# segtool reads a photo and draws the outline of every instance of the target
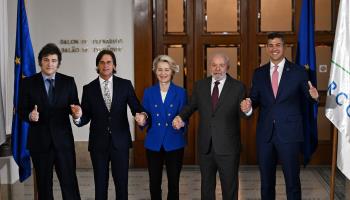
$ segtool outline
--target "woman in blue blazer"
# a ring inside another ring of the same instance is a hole
[[[147,134],[145,140],[146,156],[147,156],[150,185],[151,200],[156,200],[161,199],[162,195],[161,185],[162,181],[163,164],[165,164],[168,178],[168,200],[175,199],[179,199],[179,179],[182,166],[184,152],[184,148],[186,144],[186,136],[184,128],[177,130],[172,127],[172,122],[173,120],[187,103],[187,95],[184,89],[172,83],[173,76],[179,71],[179,68],[171,57],[164,55],[160,55],[154,59],[152,69],[158,79],[158,83],[146,89],[144,93],[143,104],[144,108],[150,116],[147,126]]]

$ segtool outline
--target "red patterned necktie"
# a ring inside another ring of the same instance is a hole
[[[272,87],[275,98],[276,97],[278,89],[278,83],[279,73],[277,69],[278,69],[278,65],[276,65],[275,67],[274,65],[274,70],[272,74],[272,80],[271,78],[272,83]]]
[[[215,81],[215,86],[214,86],[211,98],[212,100],[212,107],[213,111],[214,111],[218,102],[219,96],[219,91],[218,86],[220,83],[219,81]]]

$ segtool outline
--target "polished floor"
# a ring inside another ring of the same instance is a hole
[[[312,167],[303,168],[301,172],[302,192],[302,199],[309,200],[324,200],[329,199],[329,189],[330,167]],[[260,199],[260,188],[258,167],[254,166],[241,166],[239,173],[240,184],[239,193],[239,199],[256,200]],[[185,166],[181,174],[180,185],[180,200],[200,200],[200,173],[197,166]],[[130,169],[129,176],[129,200],[143,200],[150,199],[148,185],[148,172],[144,169]],[[92,169],[78,169],[77,171],[79,184],[82,200],[94,200],[94,186]],[[21,200],[29,200],[33,199],[33,179],[31,177],[23,183],[17,183],[13,185],[9,191],[9,195],[8,199]],[[282,169],[279,168],[277,172],[276,191],[276,199],[281,200],[286,199]],[[335,199],[337,200],[341,200],[345,199],[345,177],[338,173],[337,172]],[[62,199],[59,184],[57,178],[54,176],[54,195],[57,200]],[[110,200],[115,199],[114,186],[111,178],[110,177],[109,192],[108,196]],[[217,184],[216,195],[218,200],[222,199],[221,195],[221,191],[219,178],[217,178]],[[166,199],[167,187],[167,183],[166,178],[163,178],[163,199]]]

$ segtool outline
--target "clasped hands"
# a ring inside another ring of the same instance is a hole
[[[143,112],[141,113],[136,113],[134,119],[135,117],[135,120],[139,126],[145,126],[147,117],[147,114]]]
[[[185,126],[185,124],[180,116],[177,116],[173,119],[172,124],[173,128],[177,130],[178,130]]]

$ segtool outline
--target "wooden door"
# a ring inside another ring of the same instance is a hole
[[[173,79],[176,84],[185,88],[190,96],[194,82],[209,75],[207,64],[210,55],[218,51],[226,53],[230,59],[230,75],[244,83],[248,91],[254,70],[262,64],[268,61],[264,46],[268,32],[275,31],[282,32],[286,37],[287,48],[286,57],[293,61],[295,56],[299,18],[298,18],[301,8],[301,0],[256,0],[252,1],[238,0],[156,0],[150,1],[134,0],[135,20],[135,81],[137,95],[141,98],[144,89],[156,81],[151,71],[151,63],[153,58],[160,54],[168,54],[173,57],[180,66],[181,70]],[[330,66],[329,60],[334,33],[337,6],[339,0],[321,0],[315,2],[316,22],[316,44],[317,66]],[[330,124],[323,115],[325,97],[329,71],[318,73],[318,80],[322,97],[319,112],[319,130],[320,134],[319,147],[311,163],[318,164],[325,164],[330,163],[331,155],[331,128]],[[241,120],[242,151],[241,164],[257,164],[256,153],[255,133],[257,113],[249,120]],[[196,147],[196,138],[198,123],[198,113],[191,116],[188,134],[188,145],[185,150],[185,164],[197,164]],[[134,145],[134,163],[136,167],[145,167],[145,156],[143,144],[145,133],[137,130]]]

